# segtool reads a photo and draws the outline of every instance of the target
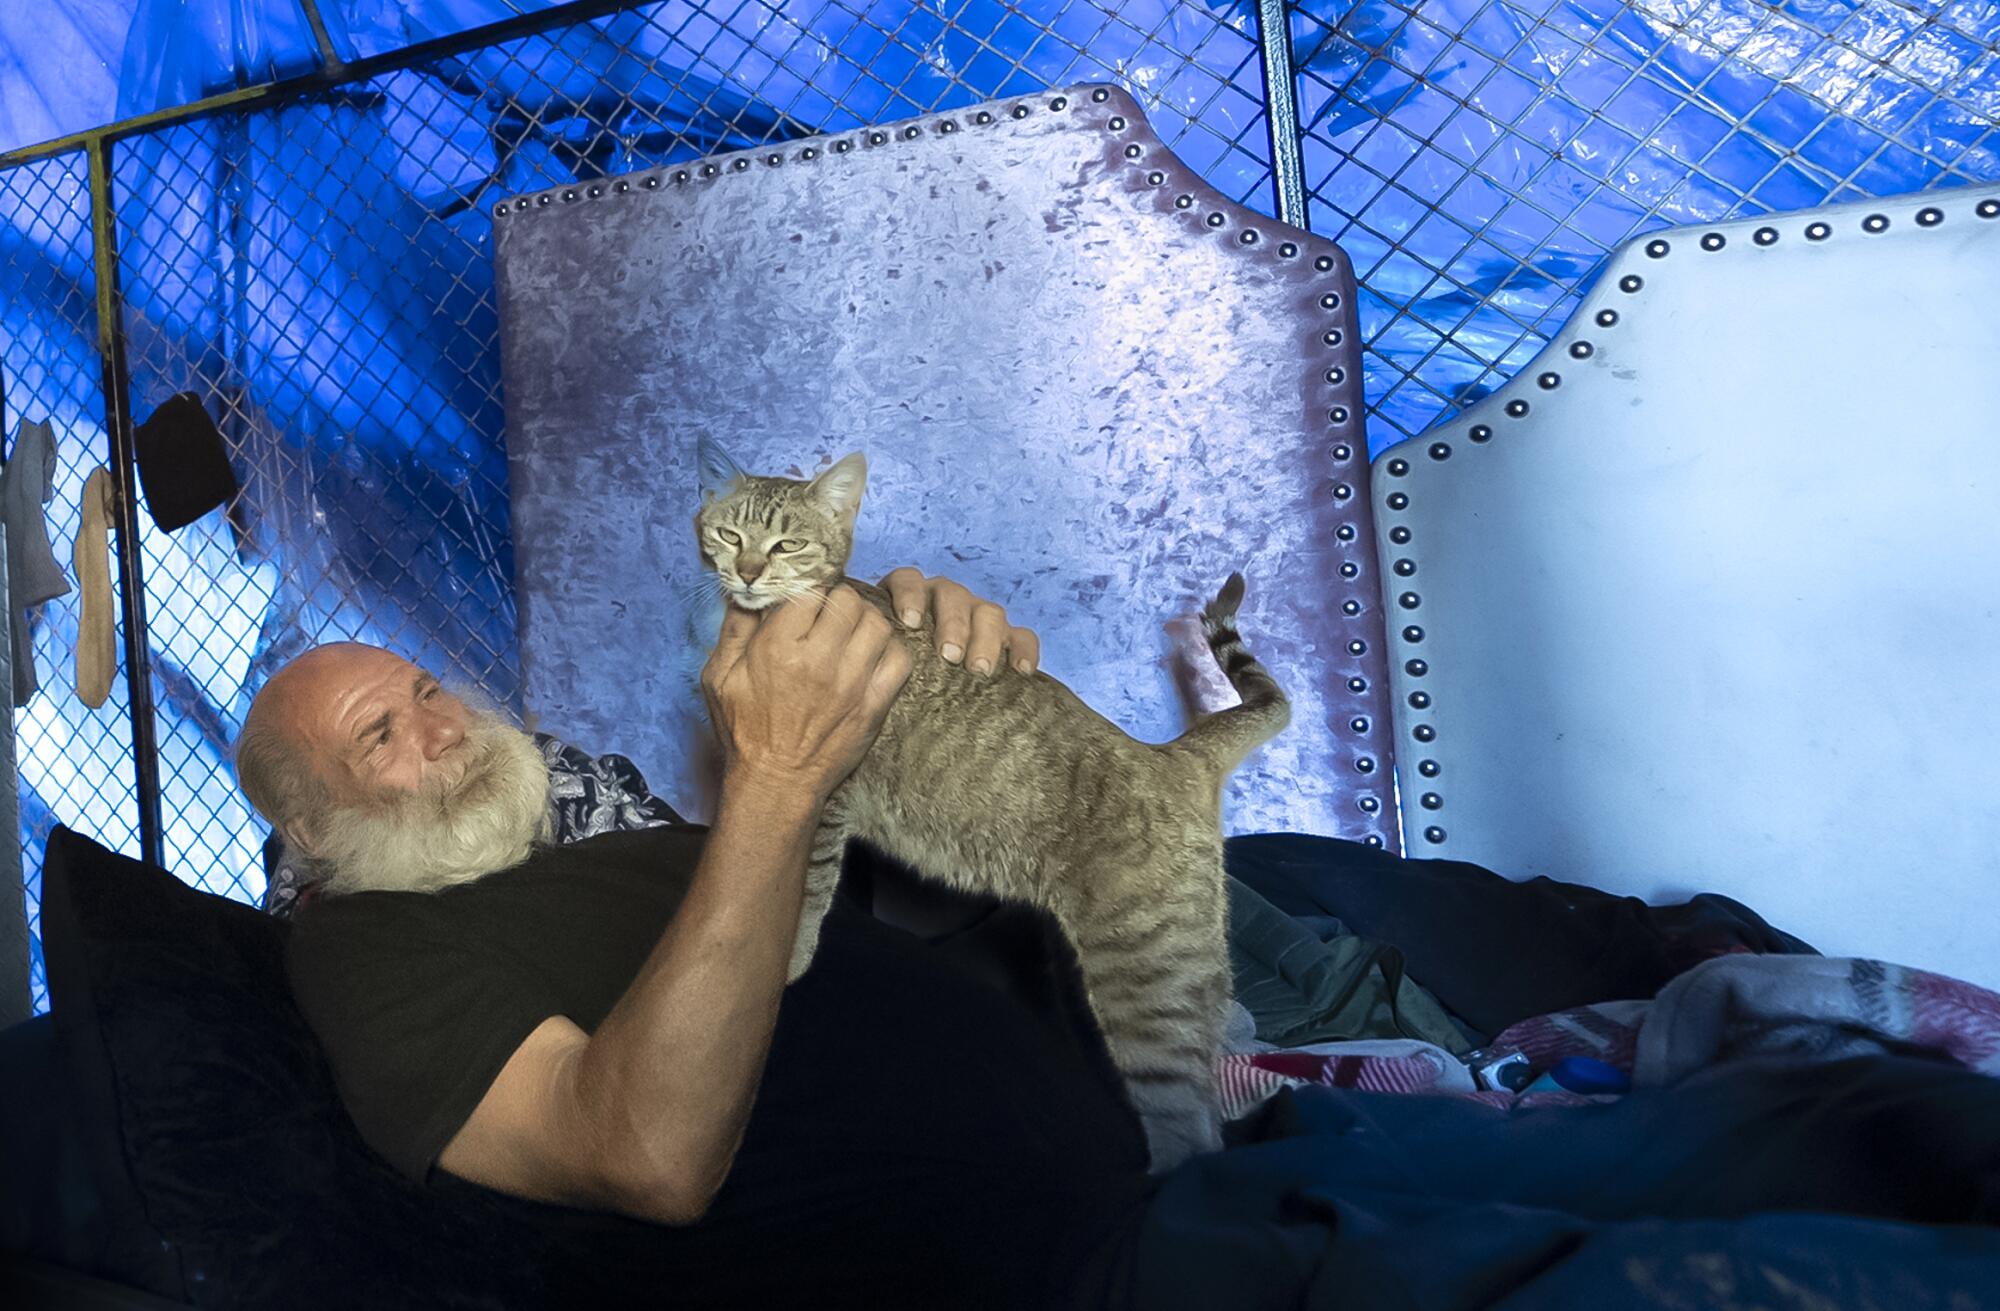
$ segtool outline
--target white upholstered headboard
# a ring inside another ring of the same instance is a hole
[[[1380,454],[1372,470],[1382,576],[1387,579],[1405,836],[1412,854],[1471,859],[1516,876],[1543,873],[1654,899],[1707,890],[1735,896],[1830,954],[1878,956],[2000,987],[2000,369],[2000,189],[1957,190],[1651,234],[1617,253],[1576,315],[1530,368],[1448,426]]]

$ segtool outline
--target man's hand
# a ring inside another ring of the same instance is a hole
[[[889,707],[908,677],[911,659],[886,618],[845,585],[826,595],[797,598],[759,616],[730,607],[717,643],[703,671],[702,685],[724,757],[724,777],[742,787],[769,787],[821,803],[856,766],[878,734]]]
[[[1031,673],[1038,667],[1039,639],[1030,629],[1008,625],[1004,607],[981,599],[959,583],[944,577],[927,578],[913,566],[893,570],[880,585],[890,593],[893,607],[905,627],[918,628],[926,611],[933,617],[940,656],[950,664],[964,660],[966,668],[987,675],[1008,658],[1021,673]]]

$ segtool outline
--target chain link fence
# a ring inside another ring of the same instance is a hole
[[[66,567],[79,524],[82,482],[109,455],[104,433],[103,369],[99,353],[89,175],[86,155],[80,151],[0,171],[0,294],[8,329],[0,338],[0,367],[8,457],[23,421],[48,422],[56,438],[57,461],[46,519],[57,557]],[[80,595],[73,590],[12,621],[27,626],[39,692],[15,712],[21,834],[30,941],[31,991],[37,1012],[48,1005],[39,916],[42,855],[50,829],[59,821],[129,855],[138,852],[138,817],[128,694],[121,668],[102,707],[88,708],[74,694]]]
[[[1077,82],[1117,81],[1137,95],[1164,140],[1221,192],[1267,215],[1277,209],[1255,2],[1169,0],[830,0],[822,5],[673,0],[578,22],[543,14],[499,40],[390,49],[336,30],[337,54],[362,61],[358,77],[320,77],[245,107],[116,135],[112,182],[130,411],[142,419],[175,392],[194,391],[221,428],[241,485],[232,505],[170,535],[139,514],[165,863],[204,888],[254,903],[264,894],[263,827],[241,802],[227,757],[249,699],[272,669],[309,644],[346,637],[385,643],[508,705],[519,697],[489,216],[500,196]],[[1427,0],[1305,1],[1286,7],[1310,226],[1347,248],[1361,281],[1373,449],[1415,434],[1506,381],[1554,334],[1609,249],[1651,227],[2000,177],[2000,9],[1988,0],[1797,0]],[[49,419],[61,442],[50,535],[66,561],[83,475],[111,454],[97,326],[87,155],[80,149],[0,168],[0,349],[8,421]],[[102,710],[85,710],[73,696],[74,593],[33,616],[40,693],[16,714],[36,1010],[46,1008],[37,925],[42,838],[59,821],[128,852],[139,846],[129,695],[121,680]]]

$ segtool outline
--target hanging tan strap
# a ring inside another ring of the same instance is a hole
[[[114,486],[108,470],[100,465],[88,475],[81,496],[81,521],[73,546],[73,565],[81,593],[76,660],[76,691],[81,702],[95,710],[107,699],[117,664],[107,538],[114,512]]]

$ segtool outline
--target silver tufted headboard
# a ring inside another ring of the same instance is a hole
[[[706,722],[694,681],[712,631],[695,594],[704,577],[692,541],[695,436],[712,432],[752,471],[810,473],[855,447],[871,459],[853,573],[871,579],[904,562],[958,578],[1045,635],[1045,666],[1134,735],[1161,741],[1185,726],[1184,673],[1220,681],[1204,649],[1190,660],[1183,621],[1238,567],[1251,583],[1244,632],[1294,698],[1294,727],[1240,770],[1226,798],[1231,829],[1303,829],[1381,842],[1392,835],[1390,754],[1351,275],[1337,248],[1221,199],[1163,147],[1123,90],[1083,86],[511,199],[495,215],[524,696],[543,726],[594,750],[628,751],[675,806],[702,815]]]
[[[1470,859],[1516,875],[1543,873],[1651,898],[1711,889],[1737,897],[1829,953],[1879,956],[2000,987],[2000,230],[2000,190],[1955,190],[1651,235],[1617,254],[1576,316],[1531,368],[1450,425],[1377,457],[1373,490],[1390,605],[1404,819],[1411,855]]]

